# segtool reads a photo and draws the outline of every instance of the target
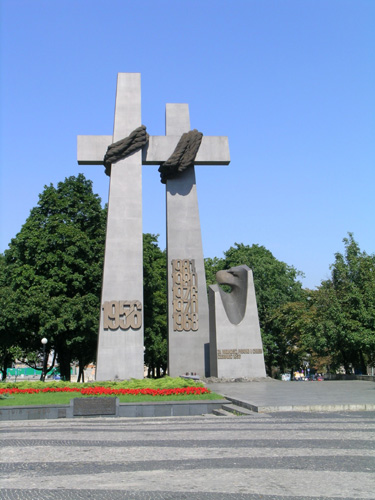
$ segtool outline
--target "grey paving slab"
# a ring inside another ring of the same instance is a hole
[[[64,489],[63,491],[27,490],[3,490],[1,498],[5,500],[35,500],[119,500],[174,500],[178,499],[183,500],[293,500],[298,500],[297,497],[282,496],[233,493],[224,494],[218,493],[214,493],[190,492],[186,493],[180,492],[176,493],[155,491],[141,492],[124,492],[116,490],[97,491],[93,494],[91,490],[81,491]],[[316,500],[317,496],[305,496],[303,500]],[[338,500],[353,500],[349,497],[341,497],[334,497]],[[329,500],[333,497],[318,497],[322,500]]]
[[[209,416],[153,418],[91,418],[1,423],[0,481],[1,485],[0,498],[8,500],[123,499],[127,500],[152,499],[232,500],[236,499],[257,500],[331,500],[372,499],[375,483],[375,412],[297,413],[280,413],[238,417],[219,417]]]
[[[375,409],[375,383],[371,381],[347,381],[301,382],[297,381],[285,382],[268,379],[264,381],[250,382],[209,383],[208,386],[211,390],[220,394],[246,402],[262,411],[273,411],[298,409],[327,410],[340,410],[349,405],[354,409],[360,410],[367,409],[371,410]]]

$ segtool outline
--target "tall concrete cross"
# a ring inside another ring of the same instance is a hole
[[[187,373],[202,376],[209,376],[209,316],[201,233],[194,166],[193,165],[166,183],[167,241],[168,307],[168,372],[170,376],[179,376]],[[190,121],[188,104],[166,104],[166,135],[150,137],[149,146],[143,152],[143,164],[160,164],[167,160],[173,152],[183,133],[190,131]],[[227,165],[230,161],[228,138],[224,136],[204,136],[194,162],[195,165]]]
[[[166,182],[167,238],[168,302],[168,368],[170,376],[178,376],[192,373],[201,376],[210,376],[209,359],[209,316],[203,253],[195,173],[195,167],[191,166],[183,172]],[[202,142],[195,160],[195,165],[228,164],[230,159],[227,137],[215,137],[203,136]],[[166,104],[166,138],[179,137],[191,129],[188,104]]]
[[[107,226],[103,275],[101,307],[97,357],[96,380],[140,378],[144,377],[143,280],[142,215],[142,156],[140,151],[112,165],[110,179]],[[140,74],[136,73],[118,73],[113,136],[77,136],[77,158],[79,164],[102,164],[108,145],[128,136],[133,130],[141,125],[141,97]]]
[[[142,163],[139,152],[113,165],[111,175],[102,299],[102,310],[98,345],[97,380],[112,379],[116,375],[120,378],[141,377],[135,374],[140,363],[143,371],[143,347],[141,364],[139,350],[143,342],[143,325],[123,331],[124,319],[132,316],[143,317],[139,313],[143,301],[142,276],[141,165],[159,165],[167,160],[173,152],[182,134],[190,130],[188,104],[166,104],[166,136],[150,136],[148,145],[142,150]],[[176,178],[167,181],[167,240],[168,276],[169,374],[174,377],[186,373],[208,374],[208,346],[209,338],[207,298],[194,167],[190,167]],[[78,164],[102,164],[108,145],[126,136],[141,124],[140,113],[140,74],[119,74],[117,88],[114,136],[78,136]],[[227,165],[230,161],[227,137],[204,136],[195,160],[194,165]],[[118,317],[118,311],[129,313]]]

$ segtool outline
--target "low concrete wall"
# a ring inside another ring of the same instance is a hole
[[[120,403],[115,415],[96,415],[94,416],[113,417],[126,417],[130,418],[139,417],[189,416],[212,413],[214,409],[220,408],[224,404],[229,402],[225,399],[220,400],[181,401],[169,402]],[[73,413],[73,403],[69,405],[54,405],[14,406],[0,407],[0,421],[24,420],[45,419],[81,418]]]
[[[188,416],[212,413],[214,409],[219,408],[228,401],[224,399],[222,400],[203,400],[194,402],[190,401],[163,402],[147,403],[125,403],[119,405],[119,417],[152,417],[175,416]]]
[[[14,406],[0,407],[0,421],[15,420],[23,420],[46,419],[73,418],[72,406],[68,405],[33,405],[31,406]]]

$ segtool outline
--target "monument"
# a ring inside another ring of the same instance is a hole
[[[219,271],[215,276],[220,285],[230,285],[231,291],[226,293],[219,285],[211,285],[209,289],[210,329],[210,356],[211,376],[222,378],[261,378],[266,376],[263,350],[252,271],[247,266],[243,265],[224,271]]]
[[[107,228],[102,291],[102,301],[98,344],[96,380],[143,378],[143,313],[142,220],[142,165],[164,165],[178,147],[183,133],[191,130],[187,104],[166,104],[166,136],[148,136],[141,124],[141,102],[140,73],[119,73],[117,83],[114,129],[113,136],[77,136],[77,158],[79,164],[106,165],[106,171],[110,176]],[[201,142],[185,169],[174,177],[165,179],[167,195],[168,310],[169,336],[169,375],[174,376],[192,372],[202,375],[208,374],[208,351],[209,335],[207,298],[195,180],[194,165],[228,164],[230,160],[227,137],[201,137]],[[127,155],[117,155],[117,150],[127,149],[130,144]]]

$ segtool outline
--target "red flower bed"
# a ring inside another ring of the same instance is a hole
[[[93,387],[87,387],[83,388],[71,387],[57,387],[31,388],[24,389],[16,388],[0,388],[0,394],[20,394],[24,393],[29,394],[37,393],[60,392],[77,392],[84,395],[91,395],[95,396],[108,395],[145,395],[158,396],[181,395],[198,395],[208,393],[211,391],[203,387],[191,387],[167,389],[151,389],[147,388],[139,389],[114,389],[106,387],[97,386]]]

